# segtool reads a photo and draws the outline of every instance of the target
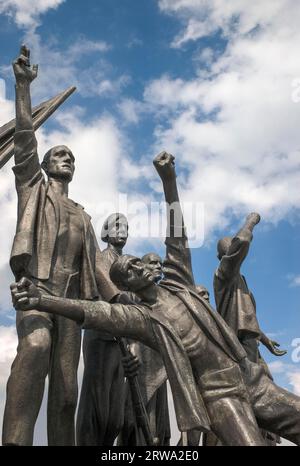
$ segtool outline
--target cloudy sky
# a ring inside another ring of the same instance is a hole
[[[300,395],[300,231],[299,227],[300,185],[300,2],[288,0],[138,0],[0,0],[0,126],[14,117],[14,82],[10,63],[17,55],[20,44],[24,42],[32,49],[32,62],[39,64],[39,76],[32,86],[33,103],[38,104],[71,85],[77,85],[77,91],[37,134],[40,156],[52,145],[62,143],[69,145],[76,157],[76,174],[70,190],[70,197],[84,205],[93,218],[96,232],[100,233],[103,218],[110,211],[120,208],[120,198],[127,201],[132,236],[127,247],[128,252],[141,254],[153,249],[163,255],[162,238],[147,238],[142,226],[148,225],[147,206],[162,199],[161,188],[151,164],[154,155],[164,149],[176,155],[181,197],[186,204],[201,206],[201,225],[196,228],[201,241],[193,242],[193,262],[196,281],[205,284],[212,293],[212,277],[217,264],[215,248],[218,237],[234,233],[250,211],[258,211],[262,217],[243,271],[257,300],[259,320],[264,331],[282,343],[289,353],[279,360],[264,352],[278,383]],[[1,208],[0,241],[0,424],[3,413],[6,381],[16,348],[14,317],[7,288],[12,279],[8,264],[16,217],[16,199],[10,163],[0,171],[0,202]],[[45,426],[40,418],[35,443],[45,442]],[[193,227],[193,216],[190,211],[187,215],[191,232]]]

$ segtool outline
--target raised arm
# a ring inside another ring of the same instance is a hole
[[[30,90],[30,83],[36,78],[38,69],[37,65],[30,66],[30,50],[24,45],[21,46],[19,57],[12,63],[16,81],[15,87],[16,93],[16,132],[26,130],[33,130],[32,113]]]
[[[174,156],[165,152],[161,152],[153,161],[155,167],[162,181],[166,204],[167,204],[167,231],[165,243],[166,245],[166,257],[163,264],[163,271],[165,279],[171,279],[188,286],[194,286],[194,279],[192,270],[190,250],[185,229],[183,215],[180,203],[179,198],[176,180],[175,164],[175,160]]]
[[[37,142],[35,136],[33,127],[30,89],[30,85],[37,75],[37,65],[30,67],[30,52],[24,44],[21,48],[19,57],[13,62],[13,66],[16,82],[15,88],[16,92],[16,130],[14,138],[14,149],[15,165],[13,169],[15,175],[17,191],[21,193],[19,197],[19,211],[22,212],[33,187],[42,177],[42,174],[37,152]]]
[[[253,237],[252,233],[254,228],[260,221],[260,217],[258,213],[250,213],[247,217],[244,225],[234,237],[232,240],[228,250],[221,259],[217,274],[221,278],[229,280],[233,278],[240,270],[240,268],[249,251],[249,247]]]

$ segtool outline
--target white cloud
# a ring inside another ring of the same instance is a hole
[[[128,98],[123,98],[118,106],[119,112],[120,110],[121,115],[127,123],[137,124],[139,122],[140,118],[140,113],[144,110],[144,106],[139,101],[132,99]]]
[[[185,43],[189,41],[193,41],[220,31],[224,37],[229,38],[238,35],[251,33],[257,27],[265,27],[276,24],[277,21],[285,20],[286,16],[290,16],[290,12],[286,12],[286,9],[296,5],[290,0],[274,0],[271,6],[269,0],[253,0],[251,3],[246,0],[236,0],[232,3],[225,0],[159,0],[159,5],[162,11],[164,12],[178,15],[184,25],[183,29],[173,41],[172,46],[176,47],[180,47]]]
[[[38,76],[31,87],[33,99],[38,102],[42,99],[47,99],[51,96],[61,91],[65,88],[73,85],[77,87],[77,91],[82,97],[101,96],[106,96],[115,97],[130,82],[130,78],[127,74],[120,75],[116,75],[113,69],[108,61],[105,57],[105,53],[110,49],[110,45],[104,41],[93,41],[82,35],[78,35],[77,39],[69,46],[61,48],[61,44],[52,38],[46,42],[41,40],[40,35],[33,31],[26,31],[23,41],[31,51],[31,63],[37,63],[39,66]],[[2,73],[9,79],[12,75],[11,64],[1,66]],[[16,50],[16,57],[19,51]]]
[[[258,210],[265,220],[275,223],[297,211],[300,206],[299,180],[300,172],[300,160],[299,105],[293,101],[293,81],[299,77],[298,54],[300,46],[300,34],[299,30],[300,6],[288,0],[276,0],[271,6],[269,1],[249,2],[244,1],[228,2],[219,0],[211,1],[160,0],[160,6],[163,11],[175,14],[185,25],[180,37],[184,37],[190,20],[200,20],[209,33],[220,30],[227,41],[227,46],[223,54],[217,56],[203,67],[195,61],[195,76],[189,79],[164,75],[150,83],[145,89],[144,98],[146,105],[151,106],[155,116],[159,119],[155,132],[156,138],[155,151],[164,148],[177,155],[178,163],[188,171],[182,195],[184,199],[203,201],[206,208],[206,234],[216,228],[228,226],[233,216],[242,216],[252,210]]]
[[[288,275],[289,282],[290,280],[290,286],[293,287],[299,287],[300,285],[300,275],[296,276],[294,275],[290,275],[289,277]]]
[[[0,326],[0,389],[3,394],[3,388],[5,388],[10,369],[10,366],[16,353],[17,341],[17,336],[16,331],[14,326],[7,327],[3,326]]]
[[[46,12],[51,9],[55,9],[66,0],[0,0],[0,14],[3,13],[13,18],[17,26],[21,28],[34,28],[38,26],[39,22],[40,16]]]
[[[292,385],[293,389],[293,393],[294,393],[299,396],[300,396],[300,371],[296,372],[294,372],[288,373],[288,376],[290,385]]]

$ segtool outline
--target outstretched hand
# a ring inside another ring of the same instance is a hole
[[[17,58],[13,63],[13,68],[15,76],[17,83],[25,82],[29,84],[37,77],[38,69],[38,65],[30,66],[30,50],[23,44],[20,49],[20,54]]]
[[[160,153],[154,158],[153,163],[161,179],[164,180],[172,179],[176,178],[175,167],[175,157],[167,152],[164,151]]]
[[[287,352],[286,350],[282,350],[278,349],[280,346],[280,344],[278,342],[268,339],[264,344],[266,347],[273,355],[278,356],[282,356],[286,354]]]
[[[19,282],[11,284],[10,288],[11,290],[12,301],[14,306],[16,310],[26,311],[34,309],[37,309],[40,302],[41,294],[37,287],[27,278],[23,277]]]

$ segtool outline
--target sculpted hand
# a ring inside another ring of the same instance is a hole
[[[164,151],[160,153],[154,158],[153,163],[161,179],[164,180],[172,179],[176,178],[175,167],[175,157],[167,152]]]
[[[140,366],[140,363],[138,357],[130,353],[126,356],[122,358],[122,363],[124,371],[124,375],[128,378],[129,377],[130,378],[134,377],[138,375],[138,370]]]
[[[286,354],[288,352],[285,350],[281,350],[277,348],[281,345],[278,342],[268,339],[264,344],[266,347],[273,355],[278,356],[282,356]]]
[[[16,310],[26,311],[34,309],[37,309],[40,302],[41,297],[41,293],[33,283],[27,278],[23,277],[18,283],[14,283],[10,286],[11,290],[12,301],[14,306]]]
[[[253,227],[259,223],[261,219],[260,215],[258,213],[252,212],[254,213],[250,213],[247,217],[246,222],[252,226]]]
[[[13,62],[13,68],[17,84],[18,83],[31,83],[37,76],[38,69],[38,65],[30,66],[30,51],[25,45],[21,45],[20,54],[18,58]]]

